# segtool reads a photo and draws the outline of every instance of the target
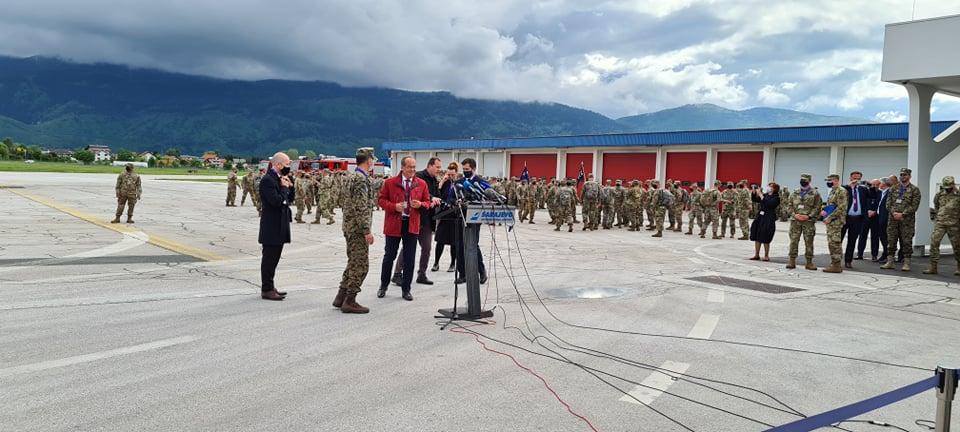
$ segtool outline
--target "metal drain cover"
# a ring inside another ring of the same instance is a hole
[[[780,285],[748,280],[712,275],[714,276],[705,276],[685,278],[687,280],[710,283],[710,284],[721,285],[750,290],[774,294],[783,294],[804,291],[803,289]]]
[[[562,288],[550,290],[546,293],[553,298],[569,298],[592,299],[598,299],[622,296],[628,291],[620,288],[598,287],[590,287],[588,288]]]

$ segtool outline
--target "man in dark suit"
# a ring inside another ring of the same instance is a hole
[[[432,206],[418,209],[420,217],[420,230],[417,238],[420,249],[420,258],[417,273],[416,284],[433,285],[432,281],[428,278],[426,272],[431,255],[435,223],[433,217],[435,210],[435,206],[441,203],[438,177],[443,169],[440,159],[436,157],[431,157],[425,169],[416,172],[415,176],[426,183],[431,200]],[[391,280],[394,284],[401,285],[403,280],[402,260],[398,260]],[[405,251],[401,250],[401,257]]]
[[[476,165],[476,161],[472,158],[465,158],[461,163],[464,177],[456,182],[462,187],[466,181],[477,183],[484,180],[480,175],[475,173]],[[455,284],[461,284],[466,283],[465,260],[465,242],[461,241],[456,246],[456,268],[458,276],[455,280]],[[482,253],[478,246],[476,252],[478,259],[478,267],[480,283],[483,284],[487,282],[487,276]],[[460,224],[457,229],[461,230],[465,235],[467,233]],[[475,236],[477,231],[472,231]]]
[[[875,256],[878,249],[877,241],[882,247],[883,253],[877,258],[877,262],[885,262],[888,256],[887,243],[888,239],[887,234],[887,228],[889,220],[889,212],[886,207],[891,187],[896,184],[899,180],[896,176],[891,176],[881,180],[881,183],[877,200],[877,218],[877,235],[871,237],[871,254]]]
[[[262,286],[261,298],[267,300],[279,301],[285,299],[286,293],[277,291],[274,282],[275,271],[280,259],[284,244],[291,242],[290,227],[292,216],[289,204],[292,198],[292,191],[293,185],[288,176],[290,169],[290,159],[284,152],[278,152],[271,159],[271,167],[260,181],[259,192],[262,205],[262,214],[260,220],[258,241],[262,246],[261,276]]]
[[[859,245],[860,249],[856,259],[862,259],[863,249],[865,243],[860,242],[866,222],[868,210],[872,204],[873,196],[868,187],[860,184],[862,177],[862,173],[858,171],[854,171],[850,173],[849,184],[843,186],[847,192],[847,212],[846,221],[842,229],[841,235],[841,239],[846,235],[847,241],[844,258],[844,264],[846,268],[852,268],[852,261],[854,258],[854,250]]]
[[[864,246],[858,246],[862,251],[865,247],[868,234],[870,239],[871,262],[877,262],[878,258],[878,248],[880,241],[880,209],[877,207],[885,203],[885,195],[886,187],[882,179],[873,179],[869,183],[872,199],[868,210],[863,233],[859,242]],[[886,213],[885,207],[883,208],[884,215]],[[885,236],[885,230],[882,235]]]

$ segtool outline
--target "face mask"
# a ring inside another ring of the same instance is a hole
[[[731,184],[729,184],[726,186],[728,189],[733,188],[733,185]]]
[[[807,187],[809,185],[809,181],[805,180],[801,180],[800,183],[801,186],[803,187]]]
[[[900,177],[900,181],[903,183],[907,183],[909,180],[909,178],[907,177]]]
[[[834,184],[834,182],[830,181],[828,182],[826,182],[826,184],[828,188],[832,188]]]
[[[286,167],[281,168],[280,173],[285,176],[289,174],[290,172],[290,167],[288,166],[284,166]]]
[[[471,171],[464,170],[463,175],[464,173],[464,177],[469,178],[470,178],[473,176],[473,172]]]

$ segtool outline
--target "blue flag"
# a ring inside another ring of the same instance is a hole
[[[523,170],[520,176],[521,181],[525,180],[529,181],[530,178],[529,173],[526,162],[525,160]]]

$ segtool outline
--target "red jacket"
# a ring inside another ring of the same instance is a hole
[[[402,173],[386,180],[379,194],[378,205],[385,211],[384,224],[384,235],[396,237],[401,237],[402,213],[396,210],[396,204],[405,201],[405,196]],[[414,175],[409,199],[421,201],[422,208],[429,208],[431,204],[431,199],[426,182]],[[412,234],[419,234],[420,226],[420,209],[410,208],[409,215],[408,231]]]

